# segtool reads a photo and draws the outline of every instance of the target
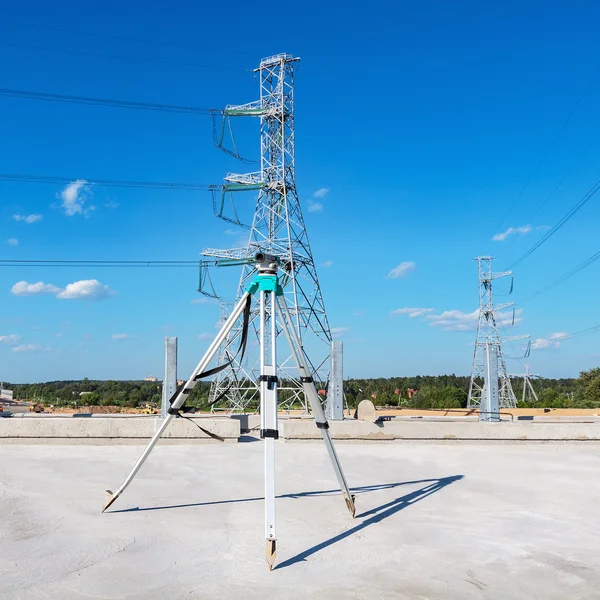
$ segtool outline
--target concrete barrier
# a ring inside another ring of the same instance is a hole
[[[114,444],[146,444],[160,426],[162,420],[152,415],[142,416],[118,415],[120,416],[95,415],[84,418],[80,415],[47,415],[39,416],[15,414],[11,417],[0,418],[0,443],[43,444],[89,444],[93,445]],[[240,421],[225,417],[217,418],[191,417],[191,419],[175,418],[159,441],[163,444],[183,443],[187,444],[206,443],[221,443],[203,432],[197,425],[224,438],[225,442],[237,442],[240,436]]]
[[[562,440],[567,441],[600,441],[600,422],[559,422],[545,423],[537,421],[524,421],[493,423],[466,421],[428,421],[424,420],[398,421],[388,421],[380,423],[372,423],[356,420],[330,421],[330,430],[334,440],[363,440],[367,441],[390,440],[439,440],[544,441]],[[289,440],[303,440],[320,439],[320,433],[312,420],[306,419],[279,420],[280,437]]]

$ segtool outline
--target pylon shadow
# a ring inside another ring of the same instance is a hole
[[[398,485],[418,484],[428,482],[426,486],[416,491],[404,495],[384,504],[360,514],[356,518],[370,517],[359,524],[292,557],[277,565],[275,570],[284,568],[303,561],[310,556],[344,539],[353,535],[369,526],[379,522],[416,503],[439,491],[448,485],[463,478],[462,474],[433,480],[426,480],[407,482],[400,484],[392,484],[386,487],[394,487]]]

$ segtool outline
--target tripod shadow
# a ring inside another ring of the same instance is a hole
[[[362,486],[350,488],[352,494],[359,495],[376,491],[391,489],[407,485],[428,484],[425,488],[413,494],[420,494],[434,487],[424,497],[463,477],[461,475],[437,479],[428,479]],[[221,500],[173,505],[146,507],[136,507],[118,510],[108,510],[106,514],[112,514],[188,508],[204,506],[260,501],[264,500],[264,496],[245,498]],[[278,499],[288,498],[293,499],[305,497],[317,496],[340,495],[340,488],[334,489],[293,493],[278,495]],[[360,514],[356,518],[366,517],[373,512],[387,508],[387,504],[370,511]],[[412,494],[408,494],[393,501],[395,503],[404,500],[407,504],[415,501],[409,502],[409,498]],[[402,506],[393,512],[397,512],[406,506]]]
[[[383,486],[384,489],[395,486],[422,483],[428,483],[425,487],[397,498],[389,502],[357,515],[357,518],[370,517],[357,525],[296,555],[277,565],[275,569],[281,569],[303,561],[310,556],[344,539],[353,535],[371,525],[378,523],[417,502],[424,499],[456,481],[462,479],[464,475],[457,475],[433,480],[423,480]],[[372,486],[378,489],[382,488],[378,486]],[[356,488],[360,490],[366,488]]]

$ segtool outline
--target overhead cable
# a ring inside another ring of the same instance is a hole
[[[164,268],[198,268],[200,260],[172,260],[168,261],[160,260],[73,260],[32,260],[20,259],[16,260],[6,259],[0,259],[0,267],[89,267],[118,268],[137,268],[141,267]]]
[[[522,262],[550,238],[573,216],[595,195],[600,188],[600,180],[598,180],[584,195],[542,238],[508,267],[510,269]]]
[[[0,181],[4,181],[24,183],[47,184],[53,183],[62,184],[67,184],[75,182],[84,183],[90,185],[126,188],[163,189],[186,191],[204,191],[209,189],[209,185],[194,183],[172,182],[159,182],[137,181],[102,179],[86,179],[79,177],[64,177],[0,173]]]
[[[560,337],[552,338],[548,340],[542,340],[536,343],[532,344],[532,349],[536,349],[536,347],[546,347],[544,343],[548,341],[555,342],[560,342],[576,337],[584,335],[595,332],[600,330],[600,324],[592,327]]]
[[[55,52],[115,60],[124,60],[136,62],[166,64],[164,65],[189,67],[207,69],[234,71],[239,72],[245,69],[224,66],[203,64],[187,62],[181,62],[155,58],[116,55],[64,48],[50,47],[4,41],[0,41],[0,45],[4,46],[39,50],[47,52]]]
[[[83,31],[78,28],[70,29],[62,27],[51,26],[46,24],[36,24],[10,20],[11,24],[21,27],[33,29],[38,29],[82,36],[86,36],[121,41],[146,44],[165,47],[173,47],[190,50],[194,52],[198,52],[198,46],[179,42],[169,42],[162,40],[156,40],[89,31]],[[219,53],[234,55],[251,56],[250,52],[237,51],[229,49],[223,46],[216,48],[212,45],[204,47]],[[8,22],[4,17],[2,22]]]
[[[497,227],[495,233],[499,232],[502,226],[510,215],[515,207],[519,202],[542,167],[556,144],[566,129],[576,111],[591,88],[596,78],[600,72],[600,66],[598,66],[594,72],[586,87],[569,113],[567,118],[551,142],[541,160],[512,204],[502,220]]]
[[[541,295],[556,286],[562,283],[600,259],[600,250],[575,267],[552,282],[534,292],[529,298],[532,299]]]
[[[91,105],[98,105],[141,110],[158,111],[204,115],[211,115],[215,113],[222,112],[218,109],[203,108],[190,106],[143,102],[112,99],[60,94],[3,88],[0,88],[0,96],[58,102]]]

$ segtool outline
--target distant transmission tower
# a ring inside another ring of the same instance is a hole
[[[240,298],[254,275],[254,255],[260,251],[279,257],[281,264],[281,282],[292,317],[295,330],[313,360],[309,367],[318,386],[328,381],[331,334],[296,187],[295,168],[294,89],[294,69],[299,59],[287,54],[279,54],[262,60],[256,71],[260,78],[260,99],[244,105],[229,105],[222,113],[221,137],[216,144],[221,145],[226,122],[233,117],[252,117],[260,119],[260,142],[261,152],[260,171],[246,174],[228,174],[222,186],[212,186],[219,199],[215,204],[217,215],[241,226],[233,200],[233,217],[226,217],[223,213],[226,198],[231,198],[232,193],[253,190],[258,191],[258,197],[246,247],[225,250],[205,249],[203,255],[217,260],[217,264],[243,264],[236,300]],[[258,349],[258,308],[255,304],[251,310],[248,346],[244,359],[240,360],[237,353],[243,329],[241,320],[221,347],[219,363],[232,363],[214,379],[211,387],[210,402],[232,411],[243,412],[255,404],[258,397],[258,383],[260,360]],[[291,353],[278,357],[280,404],[290,406],[300,402],[307,408],[299,375],[295,368]],[[234,150],[228,153],[241,159],[234,144]]]
[[[512,275],[512,271],[497,273],[492,272],[492,256],[482,256],[474,258],[478,263],[479,297],[479,315],[477,333],[468,398],[468,407],[480,407],[484,390],[485,352],[487,344],[497,346],[498,376],[499,383],[498,390],[499,408],[514,408],[518,404],[507,372],[506,361],[502,349],[502,341],[498,329],[496,315],[498,311],[514,306],[512,302],[494,306],[492,295],[492,281],[496,279]],[[518,338],[512,337],[511,341]]]
[[[533,387],[531,380],[535,375],[529,372],[529,365],[525,365],[525,373],[523,376],[524,380],[523,382],[522,401],[524,404],[529,400],[533,400],[536,404],[539,402],[538,397]]]

